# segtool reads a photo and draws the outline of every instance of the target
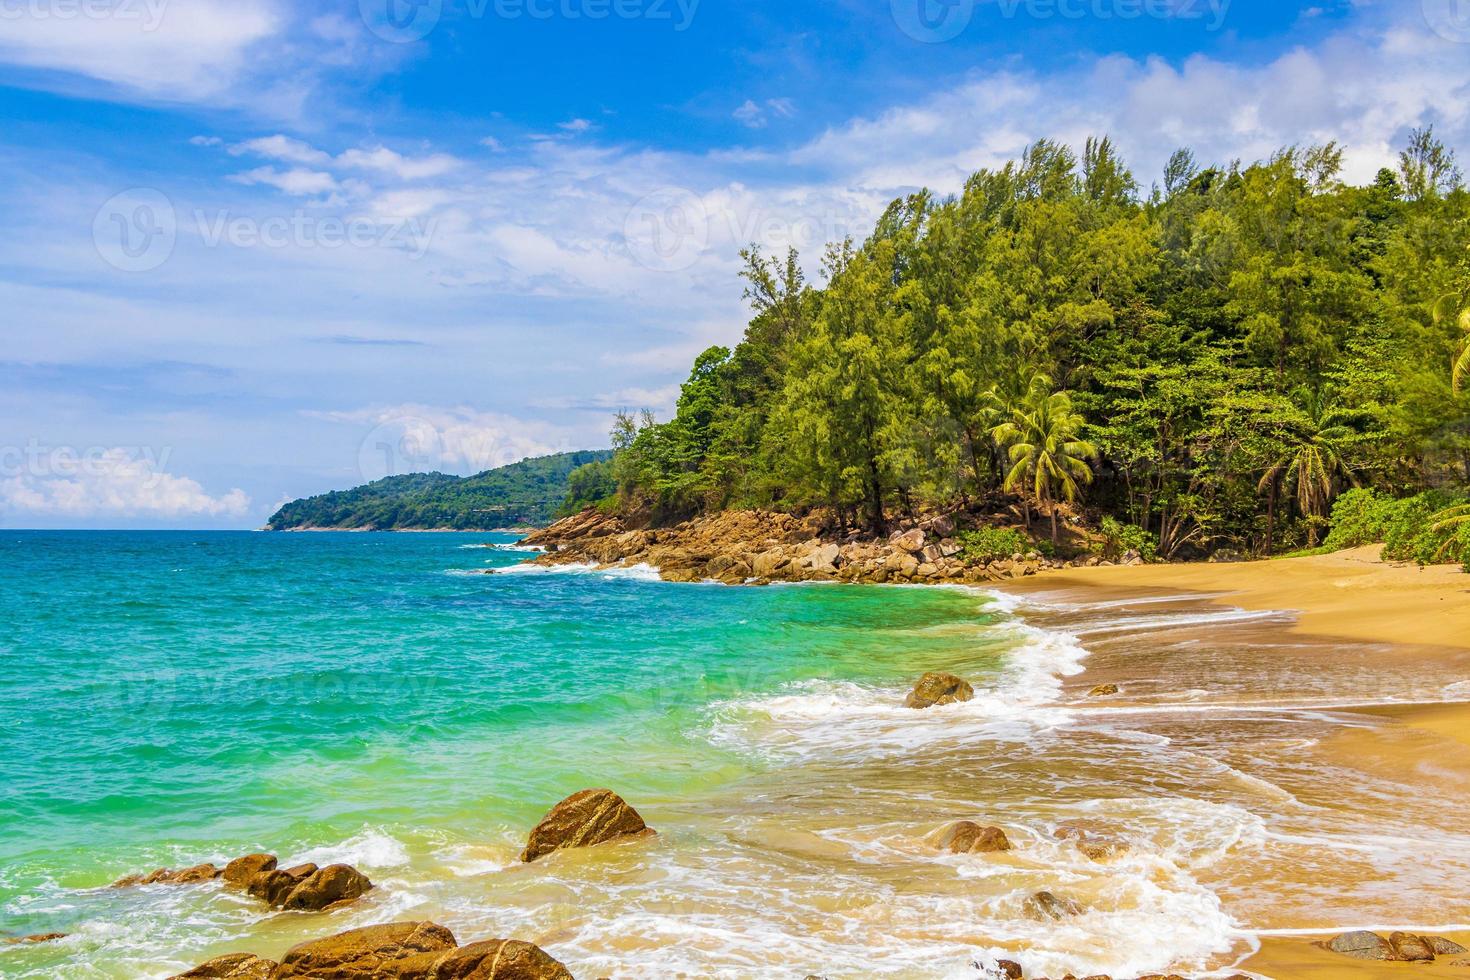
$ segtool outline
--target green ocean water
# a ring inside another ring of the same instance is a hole
[[[973,676],[998,663],[1013,640],[988,631],[999,616],[982,595],[958,590],[836,587],[729,588],[661,583],[635,574],[469,574],[518,564],[528,555],[470,546],[515,540],[509,535],[421,534],[86,533],[5,531],[0,540],[0,936],[59,931],[82,937],[49,950],[0,951],[0,976],[163,976],[148,963],[161,950],[206,951],[253,934],[253,916],[176,895],[138,897],[98,888],[123,874],[264,850],[284,855],[363,852],[370,866],[432,881],[445,848],[511,847],[553,802],[580,788],[607,785],[647,805],[672,807],[782,767],[781,756],[720,735],[721,706],[821,682],[881,686],[911,681],[916,668],[963,667]]]

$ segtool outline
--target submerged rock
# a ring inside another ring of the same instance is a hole
[[[175,870],[161,868],[145,875],[131,875],[117,880],[109,887],[120,888],[157,884],[176,885],[191,884],[210,881],[220,876],[221,872],[214,864],[201,864],[182,870]]]
[[[168,980],[270,980],[279,966],[277,962],[253,955],[241,953],[218,957],[188,971],[170,978]]]
[[[1023,911],[1030,918],[1040,921],[1056,921],[1083,914],[1084,910],[1080,904],[1070,899],[1060,897],[1049,891],[1040,891],[1027,899],[1023,904]]]
[[[1011,850],[1012,845],[1004,831],[996,827],[983,827],[971,821],[960,821],[941,830],[930,839],[937,848],[957,854],[976,853],[993,853]]]
[[[471,944],[459,949],[438,960],[432,971],[433,980],[573,980],[572,975],[564,965],[533,944],[511,940],[493,940]]]
[[[1095,687],[1090,691],[1088,696],[1091,698],[1097,698],[1115,696],[1121,693],[1120,687],[1115,684],[1107,684]]]
[[[67,938],[67,934],[61,933],[46,933],[14,938],[7,938],[0,941],[7,945],[39,944],[57,941]]]
[[[1102,821],[1080,819],[1062,822],[1052,834],[1056,840],[1074,842],[1079,851],[1094,861],[1108,860],[1130,850],[1130,845],[1119,828]]]
[[[974,697],[974,690],[971,684],[950,673],[926,673],[905,700],[906,707],[920,710],[932,707],[971,701]]]
[[[527,846],[522,854],[522,860],[529,863],[560,849],[586,847],[620,839],[644,836],[653,834],[636,810],[614,792],[603,788],[576,793],[555,806],[530,834]]]

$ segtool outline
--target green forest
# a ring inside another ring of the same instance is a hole
[[[821,258],[821,287],[806,281],[800,256],[742,252],[744,289],[753,315],[741,344],[700,354],[669,421],[620,414],[613,435],[616,457],[576,473],[577,498],[665,523],[722,508],[828,509],[841,529],[883,534],[897,522],[940,509],[1012,514],[1042,542],[1105,523],[1166,558],[1197,558],[1228,552],[1261,556],[1398,535],[1404,557],[1470,559],[1470,201],[1452,150],[1429,130],[1412,133],[1397,162],[1364,187],[1344,182],[1341,146],[1286,148],[1264,162],[1207,163],[1180,149],[1147,191],[1108,138],[1089,140],[1081,151],[1042,140],[1005,168],[976,172],[956,197],[921,192],[892,202],[865,241],[832,243]]]
[[[392,530],[449,529],[481,530],[548,523],[573,491],[572,472],[610,459],[609,451],[568,453],[526,460],[467,478],[438,473],[393,476],[357,488],[295,501],[282,507],[269,521],[269,530],[315,529]]]

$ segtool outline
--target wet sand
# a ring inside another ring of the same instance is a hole
[[[1051,598],[1122,606],[1178,595],[1246,611],[1290,613],[1291,621],[1244,626],[1236,633],[1300,637],[1300,645],[1276,645],[1277,664],[1231,664],[1247,682],[1230,695],[1270,703],[1281,690],[1302,696],[1314,671],[1339,680],[1322,686],[1341,703],[1324,705],[1336,725],[1305,752],[1287,742],[1255,755],[1254,772],[1294,763],[1299,773],[1319,772],[1323,783],[1332,784],[1348,773],[1367,787],[1381,780],[1385,820],[1394,807],[1421,807],[1423,799],[1403,800],[1401,786],[1415,786],[1444,803],[1470,797],[1470,577],[1455,567],[1420,568],[1381,562],[1376,547],[1325,556],[1260,563],[1091,568],[1055,573],[1006,587],[1005,591],[1042,603]],[[1259,951],[1239,967],[1262,976],[1280,978],[1470,977],[1470,955],[1441,957],[1435,964],[1360,963],[1315,947],[1312,942],[1351,928],[1369,928],[1386,935],[1390,928],[1420,926],[1470,947],[1470,933],[1443,927],[1467,924],[1462,910],[1431,901],[1411,887],[1398,902],[1366,901],[1359,912],[1339,904],[1314,916],[1318,896],[1306,895],[1299,917],[1265,905],[1260,917],[1236,910],[1246,928],[1261,931]],[[1172,680],[1199,685],[1198,675],[1168,676],[1181,664],[1155,664],[1154,675],[1140,682],[1137,666],[1122,659],[1094,663],[1071,686],[1079,699],[1092,683],[1118,682],[1145,704],[1163,703]],[[1463,891],[1462,868],[1445,868],[1434,883],[1449,892]],[[1343,872],[1336,882],[1346,895],[1362,888],[1362,868]],[[1329,920],[1335,928],[1316,935],[1274,936],[1270,932],[1307,930]],[[1295,875],[1265,871],[1254,884],[1282,886]],[[1452,803],[1450,813],[1423,812],[1415,831],[1458,809]],[[1425,866],[1433,868],[1439,855],[1424,853]],[[1376,805],[1358,811],[1371,821]],[[1221,892],[1240,895],[1239,882]]]

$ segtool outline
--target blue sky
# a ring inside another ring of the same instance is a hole
[[[1470,147],[1470,10],[1452,0],[828,0],[0,0],[0,193],[9,232],[0,242],[0,527],[256,527],[284,500],[416,468],[469,473],[530,454],[603,445],[611,414],[621,408],[667,410],[692,357],[707,345],[738,341],[744,320],[736,254],[744,244],[800,245],[812,273],[823,242],[865,230],[888,199],[921,186],[953,192],[973,169],[1002,164],[1035,138],[1112,134],[1147,187],[1180,144],[1213,161],[1259,158],[1286,144],[1342,141],[1351,179],[1369,180],[1417,126],[1432,124],[1456,146]]]

